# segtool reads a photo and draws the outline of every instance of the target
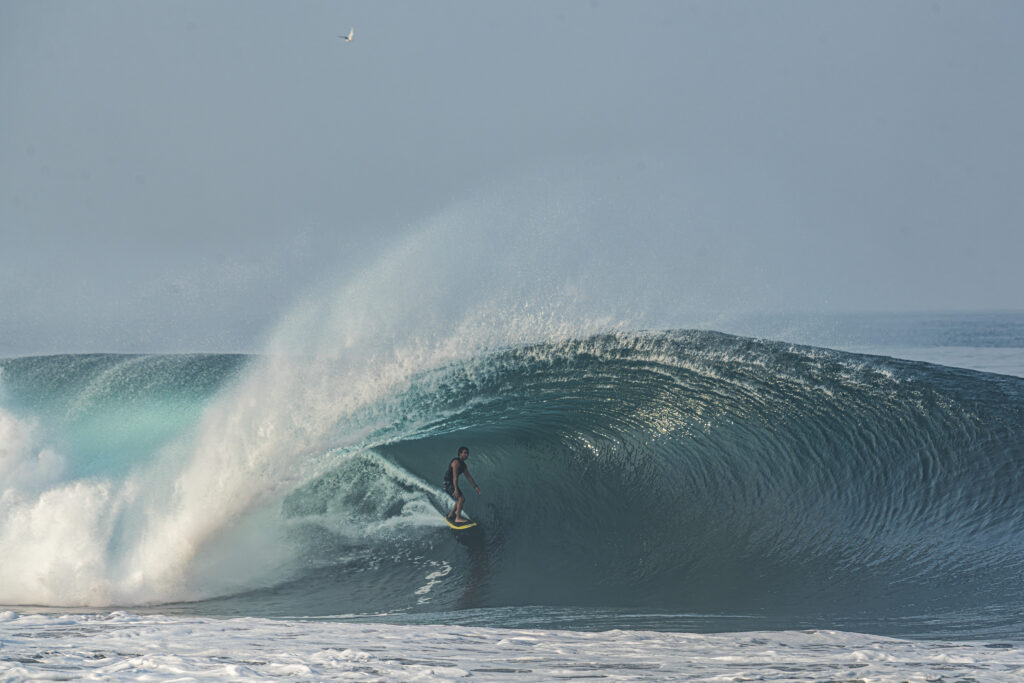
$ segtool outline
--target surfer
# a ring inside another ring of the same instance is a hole
[[[446,516],[456,524],[464,524],[470,521],[462,516],[462,509],[465,499],[459,487],[459,475],[462,473],[480,496],[481,490],[472,477],[465,462],[469,455],[468,447],[463,446],[458,449],[458,456],[451,460],[444,476],[444,490],[456,501],[452,511]]]

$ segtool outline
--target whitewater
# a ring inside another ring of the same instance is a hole
[[[899,359],[883,352],[888,341],[852,340],[852,345],[803,343],[789,331],[768,336],[659,325],[611,306],[588,283],[516,270],[515,282],[482,276],[496,267],[441,254],[453,242],[427,230],[348,282],[311,296],[288,315],[259,354],[74,355],[0,359],[0,676],[9,679],[399,680],[608,678],[614,680],[1016,680],[1024,673],[1023,504],[1024,363],[1013,365],[1024,343],[1024,319],[1018,314],[944,319],[943,331],[971,329],[971,337],[940,335]],[[467,502],[478,529],[455,534],[441,520],[443,468],[463,443],[484,494]],[[959,366],[949,339],[961,340],[965,361],[997,347],[1000,373]]]

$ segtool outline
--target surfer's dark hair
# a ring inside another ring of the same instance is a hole
[[[468,455],[469,450],[468,447],[464,446],[460,446],[457,454],[460,455],[465,451]]]

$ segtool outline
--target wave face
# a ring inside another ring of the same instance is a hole
[[[267,359],[219,356],[34,358],[2,361],[3,492],[0,551],[20,557],[0,570],[0,604],[162,604],[200,599],[183,610],[301,616],[539,606],[643,609],[679,613],[759,615],[792,624],[825,616],[885,620],[962,613],[980,630],[1021,610],[1020,581],[1024,567],[1024,379],[702,332],[615,333],[562,342],[527,344],[421,368],[355,401],[326,361],[274,360],[274,377],[318,377],[315,399],[268,401],[246,377]],[[469,466],[484,495],[470,494],[466,509],[481,525],[473,532],[453,533],[436,512],[447,504],[439,487],[445,465],[463,443],[471,448]],[[256,402],[274,419],[242,419]]]

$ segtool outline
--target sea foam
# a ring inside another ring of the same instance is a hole
[[[866,680],[882,682],[968,680],[989,682],[1018,681],[1024,674],[1024,649],[1017,643],[911,641],[835,631],[798,631],[697,634],[621,630],[590,632],[438,626],[404,626],[331,622],[279,621],[251,618],[220,620],[123,613],[46,615],[8,612],[0,612],[0,677],[9,680],[64,677],[121,680],[334,680],[438,681],[471,678],[476,681],[548,681],[563,678],[601,679],[616,681],[726,681],[743,680],[804,681]]]

